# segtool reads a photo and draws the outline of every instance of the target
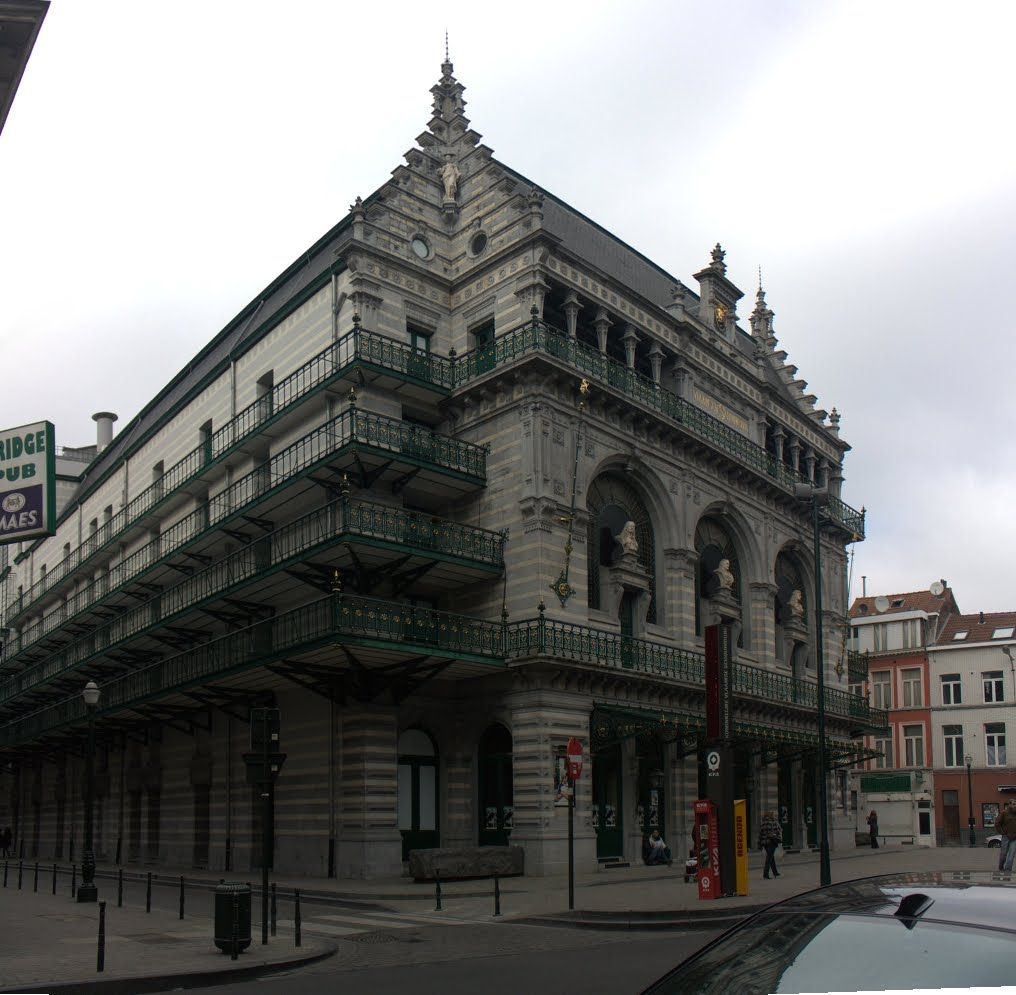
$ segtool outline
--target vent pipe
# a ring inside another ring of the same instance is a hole
[[[99,412],[92,415],[92,419],[97,423],[97,433],[96,440],[97,452],[101,452],[111,443],[113,436],[113,424],[118,418],[117,414],[110,412]]]

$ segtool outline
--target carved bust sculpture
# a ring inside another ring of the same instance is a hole
[[[730,563],[729,559],[722,559],[714,572],[714,576],[717,582],[720,591],[730,592],[733,586],[734,580],[734,576],[730,569]]]
[[[801,619],[804,614],[804,609],[802,591],[794,589],[788,600],[787,605],[791,615],[795,619]]]
[[[635,523],[632,521],[627,521],[624,525],[621,531],[615,538],[623,553],[637,553],[639,547],[635,532]]]

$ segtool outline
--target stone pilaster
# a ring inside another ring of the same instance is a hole
[[[401,837],[397,827],[397,727],[395,710],[383,707],[359,706],[344,711],[340,717],[339,731],[342,761],[339,794],[339,827],[336,866],[338,877],[361,878],[400,875],[402,870]]]

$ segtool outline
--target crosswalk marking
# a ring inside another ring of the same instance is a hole
[[[403,930],[416,928],[422,925],[467,925],[470,920],[437,915],[428,915],[408,913],[368,912],[358,913],[319,914],[302,919],[302,928],[313,932],[339,936],[382,930]],[[294,929],[294,920],[279,920],[277,925],[288,929]]]

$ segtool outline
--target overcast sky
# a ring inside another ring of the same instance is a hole
[[[466,87],[467,115],[496,157],[590,217],[689,285],[717,241],[727,250],[728,275],[746,294],[739,313],[747,329],[760,266],[780,345],[825,410],[838,409],[848,443],[843,498],[868,510],[866,541],[855,546],[850,595],[903,592],[946,578],[964,612],[1016,610],[1016,549],[1012,283],[1016,263],[1015,2],[916,0],[730,0],[609,3],[517,0],[508,5],[232,0],[53,0],[0,141],[0,341],[3,365],[0,427],[50,419],[60,446],[94,443],[94,411],[115,411],[121,429],[186,362],[289,263],[387,178],[427,125],[448,31],[456,76]]]

